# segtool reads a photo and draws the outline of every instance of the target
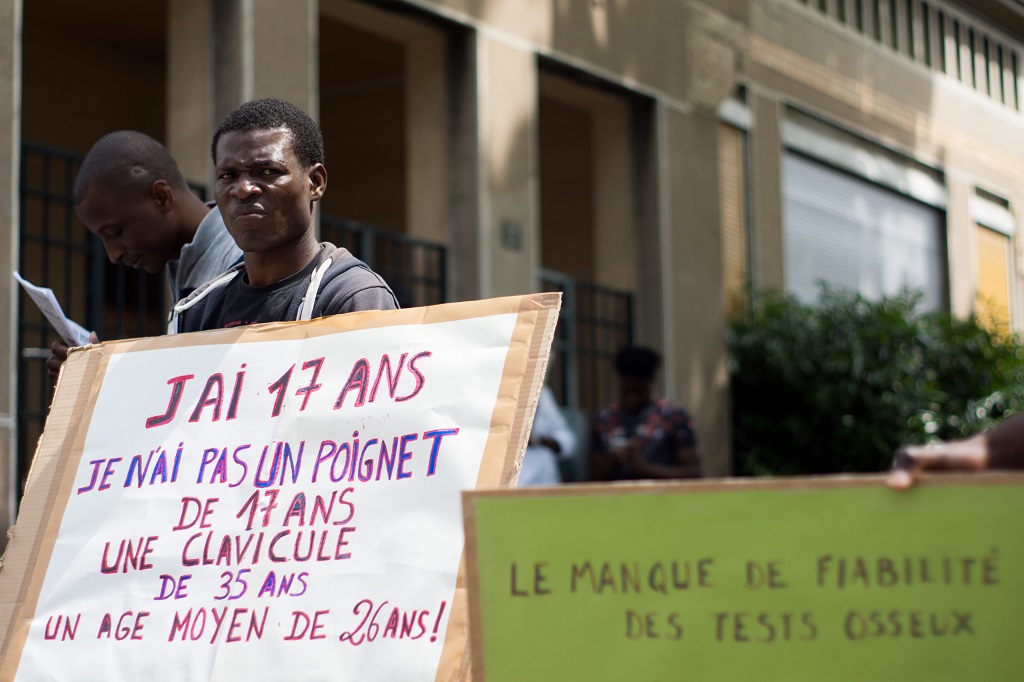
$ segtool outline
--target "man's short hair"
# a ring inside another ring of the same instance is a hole
[[[660,365],[661,357],[656,351],[648,347],[638,346],[628,346],[620,349],[615,355],[615,370],[621,376],[637,379],[648,380],[653,380],[656,372]]]
[[[291,132],[293,151],[297,158],[305,167],[324,162],[324,151],[322,135],[319,127],[306,112],[292,104],[278,99],[266,98],[244,103],[227,115],[214,134],[211,147],[211,154],[215,164],[218,139],[227,132],[275,129],[283,128]]]
[[[75,207],[82,203],[94,186],[104,187],[104,191],[116,192],[123,197],[132,195],[147,196],[156,180],[163,180],[175,189],[187,190],[188,186],[174,159],[162,144],[144,133],[128,130],[111,132],[100,138],[84,157],[74,182],[73,199]]]

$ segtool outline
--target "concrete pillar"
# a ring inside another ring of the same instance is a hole
[[[214,128],[214,12],[211,0],[169,0],[167,10],[167,127],[166,144],[187,180],[212,187],[213,171],[209,150]]]
[[[446,99],[448,104],[447,135],[449,141],[447,160],[448,189],[446,197],[449,235],[448,289],[451,300],[471,300],[480,298],[482,268],[479,257],[483,241],[480,228],[478,203],[481,191],[480,152],[480,126],[478,100],[479,91],[477,34],[471,30],[452,32],[447,41],[447,78]]]
[[[784,255],[782,199],[781,164],[782,145],[781,136],[781,113],[779,102],[756,93],[751,93],[749,101],[753,117],[753,125],[750,132],[750,180],[751,202],[750,220],[752,259],[751,279],[755,288],[784,289]]]
[[[318,116],[318,0],[292,0],[286,3],[275,0],[223,0],[214,3],[214,20],[217,39],[215,50],[216,66],[216,94],[215,117],[218,121],[240,103],[262,97],[276,97],[290,102],[308,112],[315,120]]]
[[[406,74],[405,81],[407,109],[406,123],[408,196],[406,225],[408,233],[419,238],[442,243],[447,243],[446,158],[448,141],[446,135],[447,101],[445,95],[445,44],[442,35],[406,44]]]
[[[662,349],[664,374],[668,374],[674,366],[674,355],[667,341],[666,330],[672,292],[667,285],[664,268],[669,265],[662,243],[669,212],[661,205],[667,198],[667,187],[663,188],[662,183],[666,176],[660,170],[665,158],[661,138],[664,127],[662,123],[667,111],[653,101],[634,102],[632,114],[632,149],[634,205],[634,223],[636,227],[634,322],[636,343]]]
[[[976,248],[973,239],[974,222],[970,214],[969,201],[974,188],[970,180],[952,175],[946,177],[947,193],[947,207],[946,212],[948,265],[949,269],[950,312],[955,316],[963,318],[971,315],[974,311],[976,280],[974,273]]]
[[[1011,240],[1012,255],[1011,260],[1012,278],[1011,329],[1016,333],[1024,333],[1024,214],[1019,207],[1024,206],[1024,194],[1019,191],[1016,198],[1011,200],[1011,207],[1014,212],[1016,224],[1016,231]]]
[[[17,331],[18,289],[10,273],[19,267],[19,190],[21,99],[22,0],[0,0],[0,123],[0,194],[0,243],[6,246],[0,250],[5,255],[0,271],[0,320],[0,359],[3,369],[0,373],[0,529],[4,529],[13,523],[18,504],[17,447],[17,372],[18,362]],[[6,535],[0,535],[0,547],[6,546]]]
[[[525,293],[535,290],[539,265],[539,230],[537,136],[538,88],[535,55],[486,36],[477,36],[477,91],[479,134],[477,165],[480,175],[478,203],[479,257],[481,264],[479,275],[480,296],[484,298]]]
[[[717,164],[717,120],[710,115],[662,109],[666,158],[662,168],[667,185],[663,265],[672,299],[665,323],[674,361],[666,370],[666,393],[684,404],[695,420],[706,476],[725,476],[731,468],[730,447],[725,304]]]

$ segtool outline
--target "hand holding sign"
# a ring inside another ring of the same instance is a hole
[[[1005,419],[989,429],[964,439],[921,445],[904,446],[897,450],[892,469],[886,481],[889,486],[898,490],[909,489],[923,472],[952,471],[980,471],[990,469],[1024,469],[1024,414],[1017,414]]]

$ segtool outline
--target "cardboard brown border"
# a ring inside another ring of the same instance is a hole
[[[560,296],[560,294],[535,294],[527,296],[513,296],[483,300],[450,303],[424,307],[387,311],[362,311],[320,318],[307,322],[292,321],[267,323],[179,335],[148,337],[104,344],[111,347],[112,352],[126,352],[181,347],[262,342],[267,334],[274,334],[274,340],[311,338],[355,330],[365,330],[407,325],[431,324],[469,319],[476,317],[518,313],[527,300],[535,301],[538,306],[545,296]]]
[[[737,478],[665,483],[661,482],[628,482],[604,484],[573,484],[556,487],[534,487],[519,489],[491,489],[469,490],[462,492],[465,536],[465,552],[467,560],[470,625],[469,649],[471,653],[472,679],[476,682],[486,682],[483,637],[483,626],[479,588],[476,519],[476,503],[478,499],[512,498],[612,496],[628,494],[654,495],[688,493],[699,494],[756,490],[786,490],[790,491],[838,489],[862,487],[885,487],[885,476],[877,474],[809,477],[768,478],[761,479]],[[970,474],[953,473],[922,475],[914,488],[903,491],[890,491],[894,495],[913,495],[915,488],[938,487],[953,485],[991,486],[998,485],[1024,485],[1024,473],[985,472]]]
[[[545,376],[550,347],[558,317],[561,295],[555,292],[523,298],[504,365],[502,382],[492,416],[490,431],[476,484],[478,488],[498,486],[515,486]],[[467,555],[464,547],[460,562],[448,626],[435,682],[461,682],[471,679],[470,640],[472,619],[469,609],[470,602],[467,587]],[[522,377],[521,381],[513,382],[515,377]],[[512,425],[506,430],[503,423]]]
[[[7,682],[15,677],[46,572],[35,569],[49,564],[80,458],[84,448],[84,440],[109,357],[101,346],[72,349],[63,367],[44,431],[38,443],[16,524],[9,532],[10,540],[2,561],[3,566],[0,581],[0,652],[7,652],[0,664],[0,681]]]
[[[407,325],[431,324],[513,313],[517,314],[477,481],[478,486],[514,485],[542,385],[561,298],[559,293],[544,293],[392,311],[373,311],[334,316],[306,322],[282,322],[190,334],[112,342],[72,350],[62,372],[28,480],[16,527],[12,528],[0,578],[0,652],[6,654],[0,664],[0,682],[13,681],[20,662],[42,586],[71,492],[96,402],[110,357],[114,354],[177,347],[259,342],[272,332],[275,341],[316,337],[343,332]],[[463,551],[437,675],[437,680],[466,680],[471,675],[468,654],[468,596],[466,590],[466,555]]]

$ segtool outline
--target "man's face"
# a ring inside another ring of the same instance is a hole
[[[620,405],[624,410],[630,413],[638,413],[651,402],[653,379],[638,378],[619,375]]]
[[[160,272],[168,260],[178,259],[183,242],[174,225],[170,212],[173,201],[169,196],[171,190],[164,181],[157,181],[148,193],[137,194],[128,189],[93,187],[75,210],[87,229],[101,239],[110,261],[154,273]]]
[[[285,129],[264,129],[249,131],[228,131],[219,138],[216,147],[216,200],[228,230],[243,252],[267,253],[302,238],[312,227],[312,204],[322,196],[326,183],[326,170],[318,163],[306,168],[294,154],[291,132]]]

